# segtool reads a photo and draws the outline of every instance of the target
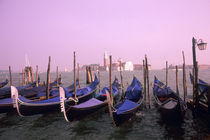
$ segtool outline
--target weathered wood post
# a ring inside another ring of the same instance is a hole
[[[26,84],[27,83],[26,74],[25,68],[24,70],[24,84]]]
[[[10,80],[10,86],[12,86],[13,85],[12,80],[12,79],[11,66],[9,66],[9,70]]]
[[[75,95],[75,99],[77,99],[77,98],[76,91],[77,93],[76,88],[76,55],[74,51],[74,89]],[[77,102],[74,103],[77,104]]]
[[[150,88],[149,85],[149,70],[148,66],[147,55],[145,55],[146,66],[146,70],[147,82],[147,88],[148,96],[149,104],[149,108],[151,108],[151,99],[149,89]]]
[[[123,82],[122,69],[122,61],[120,59],[120,73],[121,83],[122,95],[124,92],[124,87]]]
[[[36,86],[37,88],[39,84],[38,77],[38,65],[36,65]]]
[[[30,67],[31,75],[31,83],[35,82],[34,81],[34,72],[32,68],[33,67]]]
[[[111,103],[112,107],[113,105],[113,99],[112,86],[112,57],[110,54],[110,62],[109,75],[110,91]]]
[[[179,83],[178,79],[179,81],[178,76],[178,66],[176,64],[176,90],[178,97],[178,101],[180,104],[180,100],[179,89]]]
[[[24,70],[22,70],[22,85],[23,87],[25,82],[24,75]]]
[[[27,84],[29,84],[31,79],[30,72],[27,66],[27,71],[28,77],[27,81],[28,79]]]
[[[145,61],[143,59],[143,70],[144,84],[144,93],[145,105],[147,104],[146,90],[146,70]]]
[[[184,98],[184,103],[186,103],[187,90],[186,79],[186,73],[185,62],[185,58],[184,53],[182,50],[183,60],[183,84]]]
[[[166,86],[168,86],[168,61],[166,61]]]
[[[56,85],[58,88],[59,83],[58,82],[59,77],[58,66],[56,68],[56,79],[57,83]]]
[[[79,73],[80,69],[79,71],[80,67],[79,69],[79,63],[77,63],[77,69],[78,67],[77,71],[77,75],[78,85],[80,88],[80,82]]]
[[[89,68],[89,66],[86,66],[86,84],[90,84],[91,82],[91,78]]]
[[[49,99],[50,97],[49,98],[50,94],[50,66],[51,60],[51,56],[49,56],[49,59],[47,73],[47,81],[46,94],[46,98]]]
[[[195,96],[196,98],[195,93],[195,70],[193,66],[192,70],[193,80],[193,107],[195,107]]]
[[[101,82],[100,77],[100,68],[99,70],[100,66],[99,64],[98,66],[98,76],[99,84],[98,83],[99,91],[100,93],[100,86]]]
[[[92,68],[93,67],[89,66],[90,76],[91,82],[95,81],[94,80],[94,78]]]

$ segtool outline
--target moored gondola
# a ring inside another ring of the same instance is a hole
[[[142,104],[143,99],[142,88],[140,81],[134,76],[131,84],[127,89],[125,93],[125,96],[123,100],[119,103],[113,106],[111,101],[110,103],[109,101],[110,113],[111,118],[112,116],[113,123],[117,126],[124,122],[134,115],[138,110]],[[108,97],[109,95],[107,94],[107,98]],[[109,100],[112,101],[112,100],[113,99]]]
[[[163,117],[167,119],[172,120],[183,119],[185,112],[187,108],[182,99],[173,91],[172,91],[170,87],[168,87],[165,85],[155,77],[154,79],[153,92],[154,97],[159,109],[161,112]]]
[[[25,89],[23,94],[22,95],[24,96],[19,96],[19,99],[20,97],[23,101],[25,98],[26,102],[29,98],[31,102],[32,101],[43,100],[45,99],[42,97],[46,96],[46,87],[44,86],[40,86],[42,87],[34,87],[30,89]],[[0,99],[0,113],[4,113],[13,111],[14,110],[13,105],[13,100],[10,96],[10,98],[6,98]],[[53,88],[50,91],[50,98],[54,98],[58,96],[59,94],[57,89]],[[74,88],[73,84],[71,85],[67,87],[66,86],[66,91],[70,93],[73,92]],[[51,83],[51,86],[55,85],[54,84],[54,83],[55,82]],[[78,80],[77,82],[76,81],[78,87]],[[28,90],[28,95],[27,93]]]
[[[12,91],[12,95],[14,100],[15,106],[19,115],[21,116],[25,116],[37,114],[54,111],[59,111],[60,109],[60,100],[59,96],[50,99],[38,100],[30,100],[26,98],[22,97],[18,97],[18,92],[15,87],[11,86]],[[95,79],[89,86],[79,89],[78,88],[76,94],[77,98],[75,100],[74,95],[75,93],[73,92],[69,93],[68,90],[65,89],[64,88],[67,99],[66,98],[65,102],[70,105],[74,105],[76,101],[77,105],[78,104],[83,102],[93,97],[93,93],[95,93],[98,84],[98,80],[96,76]],[[57,92],[59,92],[58,90]]]
[[[110,93],[110,88],[106,87],[104,87],[102,91],[98,93],[97,93],[95,98],[92,98],[88,100],[87,101],[77,105],[69,106],[69,105],[65,103],[64,97],[64,91],[62,87],[60,87],[61,107],[63,109],[61,109],[64,114],[66,121],[71,121],[75,119],[79,119],[82,118],[86,115],[94,112],[108,106],[108,102],[106,99],[106,92]],[[114,82],[112,84],[112,92],[115,99],[119,94],[119,90],[118,89],[120,84],[119,83],[118,79],[115,78]]]
[[[7,85],[9,81],[8,80],[7,78],[6,80],[0,83],[0,88],[1,88]]]

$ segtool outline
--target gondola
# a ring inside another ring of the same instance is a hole
[[[178,97],[177,93],[176,93],[169,87],[168,87],[162,83],[162,82],[158,80],[156,76],[155,75],[153,89],[153,93],[154,97],[159,109],[161,112],[162,117],[169,120],[182,120],[184,116],[185,112],[187,108],[183,101],[180,97]]]
[[[80,104],[71,106],[65,103],[65,98],[61,98],[61,108],[67,122],[71,121],[75,119],[80,119],[84,117],[86,115],[92,113],[108,106],[108,102],[106,99],[106,92],[110,93],[110,88],[106,87],[104,87],[101,92],[97,93],[95,98],[92,98],[88,100],[87,101]],[[119,91],[118,89],[120,85],[118,80],[116,77],[114,81],[112,84],[112,89],[113,97],[115,98],[119,95]],[[60,94],[63,94],[59,96],[61,97],[65,97],[64,94],[64,90],[61,86],[60,88]],[[64,110],[65,108],[65,112]]]
[[[197,109],[196,111],[199,111],[201,113],[210,115],[210,110],[208,108],[208,99],[210,99],[210,94],[208,90],[210,90],[210,85],[202,80],[201,79],[197,80],[199,81],[198,84],[198,89],[200,93],[198,97],[198,101],[199,99]],[[193,83],[194,78],[192,74],[190,72],[190,79],[192,85]]]
[[[118,126],[127,120],[135,114],[138,110],[142,104],[143,99],[142,88],[140,81],[134,76],[131,84],[127,89],[125,93],[125,96],[123,100],[119,103],[113,106],[111,102],[109,102],[109,106],[110,116],[112,117],[113,123],[117,126]],[[107,99],[109,99],[109,95],[107,93]],[[110,101],[113,99],[109,100]]]
[[[6,98],[10,98],[11,96],[11,88],[9,87],[3,87],[5,88],[1,88],[0,91],[0,99]],[[37,82],[34,82],[25,86],[21,86],[17,87],[17,89],[20,93],[21,92],[27,89],[31,89],[31,88],[35,87],[36,83]]]
[[[42,86],[38,87],[34,87],[31,89],[24,90],[22,94],[23,96],[19,96],[19,98],[23,98],[23,101],[25,98],[30,99],[32,102],[32,100],[37,101],[35,100],[40,100],[45,99],[42,97],[46,97],[46,86]],[[4,113],[13,111],[14,110],[13,105],[13,100],[11,97],[9,98],[0,99],[0,113]],[[53,88],[51,89],[50,90],[50,98],[53,98],[58,96],[59,94],[57,89]],[[71,93],[72,91],[73,93],[74,88],[74,84],[71,85],[67,87],[66,86],[66,91]],[[57,82],[54,82],[50,84],[51,87],[55,85],[56,85]],[[77,87],[78,85],[78,80],[76,83]],[[28,95],[27,93],[28,90]],[[26,97],[24,98],[22,97]]]
[[[0,83],[0,88],[1,88],[7,85],[8,83],[8,79],[6,79],[6,80]]]
[[[25,116],[43,113],[55,111],[59,111],[60,109],[60,97],[58,96],[50,99],[40,100],[30,100],[26,98],[18,96],[18,92],[15,87],[11,86],[12,93],[11,91],[11,93],[14,100],[14,104],[17,111],[20,116]],[[88,86],[84,88],[78,89],[77,90],[76,94],[77,98],[75,100],[74,96],[75,92],[73,92],[69,93],[67,89],[66,91],[66,88],[64,88],[67,99],[66,98],[65,102],[70,105],[74,105],[76,103],[78,104],[84,102],[92,97],[96,90],[98,84],[98,80],[96,76],[95,75],[95,80]]]

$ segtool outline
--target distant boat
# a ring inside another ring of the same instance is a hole
[[[6,79],[6,80],[0,83],[0,88],[1,88],[8,84],[8,79]]]
[[[15,100],[14,103],[18,113],[21,116],[26,116],[31,115],[44,113],[53,111],[57,111],[60,110],[60,97],[58,96],[53,98],[41,100],[30,100],[26,98],[18,96],[18,92],[15,87],[12,86],[12,95],[13,95]],[[67,99],[64,102],[70,105],[74,105],[77,101],[77,104],[84,102],[91,98],[93,98],[92,97],[96,90],[96,88],[98,84],[98,80],[96,76],[95,75],[95,80],[88,86],[84,88],[78,89],[77,90],[76,94],[77,98],[75,100],[74,95],[75,93],[73,92],[69,93],[69,91],[65,88],[64,88]],[[55,93],[59,95],[59,91],[58,91]]]
[[[119,103],[113,106],[111,105],[113,104],[109,103],[110,109],[110,114],[113,118],[112,119],[114,124],[117,126],[129,119],[132,116],[136,113],[142,104],[143,99],[142,90],[141,84],[139,80],[134,76],[131,84],[127,89],[125,93],[125,98]],[[109,96],[108,94],[107,97]]]
[[[104,87],[102,91],[98,93],[97,93],[95,98],[92,98],[80,104],[71,106],[65,103],[64,98],[61,97],[66,97],[63,95],[65,95],[64,91],[62,87],[60,87],[61,106],[61,110],[63,107],[63,111],[66,121],[70,121],[76,119],[84,117],[86,115],[94,112],[108,106],[108,101],[106,99],[106,92],[109,92],[110,95],[110,89],[108,87]],[[113,83],[112,82],[112,87],[113,95],[115,98],[119,94],[119,90],[118,89],[120,85],[118,79],[115,79]]]
[[[161,112],[163,117],[165,118],[174,120],[179,119],[179,120],[183,118],[186,110],[187,108],[182,99],[173,91],[172,91],[170,87],[168,87],[158,80],[156,76],[154,79],[153,92],[154,97],[157,104]]]

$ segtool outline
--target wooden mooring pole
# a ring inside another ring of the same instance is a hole
[[[59,77],[58,66],[56,68],[56,79],[57,83],[56,85],[58,88],[59,83],[58,82]]]
[[[112,86],[112,56],[110,56],[110,64],[109,73],[109,77],[110,91],[111,104],[113,107],[113,99]]]
[[[122,95],[124,92],[124,87],[123,82],[122,69],[122,63],[120,59],[120,75],[121,81],[121,85]]]
[[[24,75],[24,70],[22,70],[22,85],[23,87],[25,82]]]
[[[166,61],[166,86],[168,86],[168,61]]]
[[[49,56],[49,59],[47,73],[47,81],[46,94],[46,98],[49,99],[50,97],[49,98],[50,94],[50,66],[51,60],[51,56]]]
[[[149,89],[150,88],[149,83],[149,70],[148,66],[147,55],[145,55],[146,69],[146,75],[147,79],[146,77],[147,81],[147,88],[148,96],[149,104],[149,108],[151,108],[151,99]]]
[[[94,80],[94,78],[92,68],[93,67],[89,66],[90,75],[91,81],[92,83]]]
[[[77,93],[76,88],[76,55],[74,51],[74,89],[75,95],[75,99],[77,99],[77,98],[76,91]],[[77,102],[74,103],[77,104]]]
[[[185,58],[184,53],[182,50],[183,60],[183,84],[184,98],[184,103],[186,103],[187,89],[186,77],[186,73],[185,62]]]
[[[12,80],[12,79],[11,66],[9,66],[9,70],[10,80],[10,86],[12,86],[13,85]]]
[[[99,89],[99,93],[100,91],[100,86],[101,82],[100,77],[100,68],[99,70],[100,66],[99,64],[98,68],[97,72],[98,70],[98,77],[99,83],[98,85]]]
[[[176,90],[178,97],[178,101],[180,101],[180,100],[179,97],[180,99],[179,90],[179,85],[178,72],[178,66],[176,64]]]
[[[91,82],[91,78],[89,68],[89,66],[86,66],[86,84],[90,84]]]
[[[79,69],[79,63],[77,63],[77,75],[78,85],[80,88],[80,80],[79,73],[80,69],[79,71],[80,67]]]
[[[36,65],[36,86],[37,88],[39,83],[38,78],[38,65]]]
[[[143,59],[143,70],[144,84],[144,93],[145,105],[147,104],[147,100],[146,91],[146,70],[145,61]]]

